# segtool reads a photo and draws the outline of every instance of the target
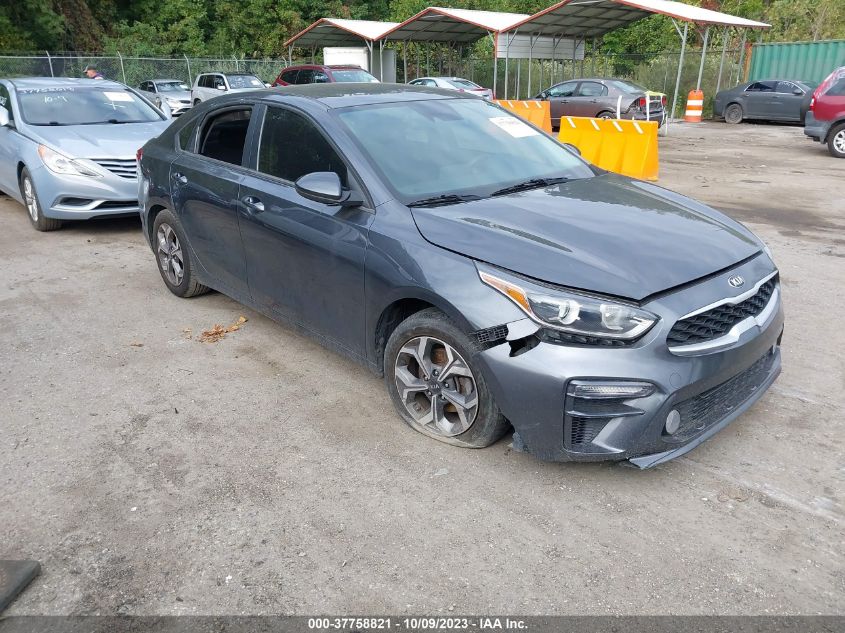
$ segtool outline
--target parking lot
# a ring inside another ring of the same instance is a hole
[[[32,231],[22,205],[0,197],[0,250],[4,262],[0,299],[2,365],[0,455],[0,557],[41,560],[42,574],[5,614],[511,613],[518,614],[832,614],[841,612],[845,585],[845,395],[845,330],[838,321],[845,304],[845,164],[805,138],[799,126],[703,124],[674,126],[661,143],[661,184],[710,203],[749,225],[770,245],[781,271],[787,322],[783,346],[784,373],[766,396],[726,430],[685,457],[646,472],[612,464],[551,464],[511,451],[509,437],[485,450],[463,450],[432,441],[401,423],[379,377],[218,293],[182,301],[166,291],[136,220],[91,221],[46,234]],[[216,342],[201,342],[202,331],[235,323],[243,316],[248,320]]]

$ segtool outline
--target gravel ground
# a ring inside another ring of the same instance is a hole
[[[844,410],[845,333],[837,318],[845,306],[845,161],[836,161],[793,126],[707,124],[675,127],[662,144],[662,185],[701,198],[745,222],[770,243],[782,273],[787,316],[783,374],[770,392],[736,423],[687,456],[647,472],[606,464],[548,464],[511,451],[507,439],[488,449],[469,452],[432,441],[405,427],[394,413],[380,378],[217,293],[183,301],[166,292],[135,220],[81,222],[49,235],[33,232],[19,203],[0,198],[0,323],[0,558],[40,559],[44,572],[5,614],[517,613],[522,614],[841,614],[845,603]],[[217,343],[201,343],[197,335],[216,324],[229,325],[243,315],[249,321]]]

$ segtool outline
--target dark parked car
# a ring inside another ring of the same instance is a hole
[[[358,66],[350,65],[302,65],[285,68],[272,85],[276,86],[296,85],[318,83],[354,83],[358,82],[371,83],[378,83],[378,79],[365,70]]]
[[[490,102],[454,91],[383,84],[336,84],[227,95],[195,107],[142,149],[143,228],[167,289],[185,298],[215,288],[277,320],[285,321],[382,374],[401,419],[424,434],[458,446],[483,448],[514,427],[514,446],[547,460],[623,460],[645,468],[685,453],[726,426],[759,398],[779,374],[783,321],[778,272],[764,244],[750,230],[707,206],[656,186],[595,169],[555,140]]]
[[[838,158],[845,158],[845,66],[832,72],[815,91],[805,123],[805,134],[818,142],[827,143],[831,155]]]
[[[728,123],[737,124],[745,120],[761,120],[803,123],[812,97],[813,87],[810,83],[793,80],[767,80],[744,83],[729,90],[719,91],[714,98],[714,117],[723,118]]]
[[[535,96],[535,99],[550,101],[552,128],[559,128],[561,116],[595,117],[608,119],[616,118],[618,109],[621,118],[640,120],[656,120],[661,126],[665,119],[666,96],[661,94],[650,92],[645,88],[629,81],[614,79],[586,78],[567,81],[554,85]]]

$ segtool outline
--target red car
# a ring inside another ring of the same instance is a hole
[[[284,68],[272,85],[279,86],[321,83],[348,82],[378,83],[378,79],[358,66],[352,65],[301,65]]]
[[[831,155],[838,158],[845,158],[845,67],[841,67],[833,72],[815,91],[805,123],[805,134],[818,142],[827,144]]]

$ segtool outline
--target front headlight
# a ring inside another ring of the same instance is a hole
[[[93,177],[100,177],[101,174],[79,162],[63,155],[43,145],[39,145],[37,150],[39,155],[47,168],[55,173],[65,175],[75,175]]]
[[[660,318],[647,311],[631,306],[607,300],[594,298],[572,292],[558,291],[541,292],[526,288],[483,271],[478,271],[482,282],[505,295],[534,320],[546,327],[578,335],[629,341],[644,335]]]
[[[170,107],[175,108],[180,106],[181,105],[179,101],[175,99],[167,98],[165,100]]]

